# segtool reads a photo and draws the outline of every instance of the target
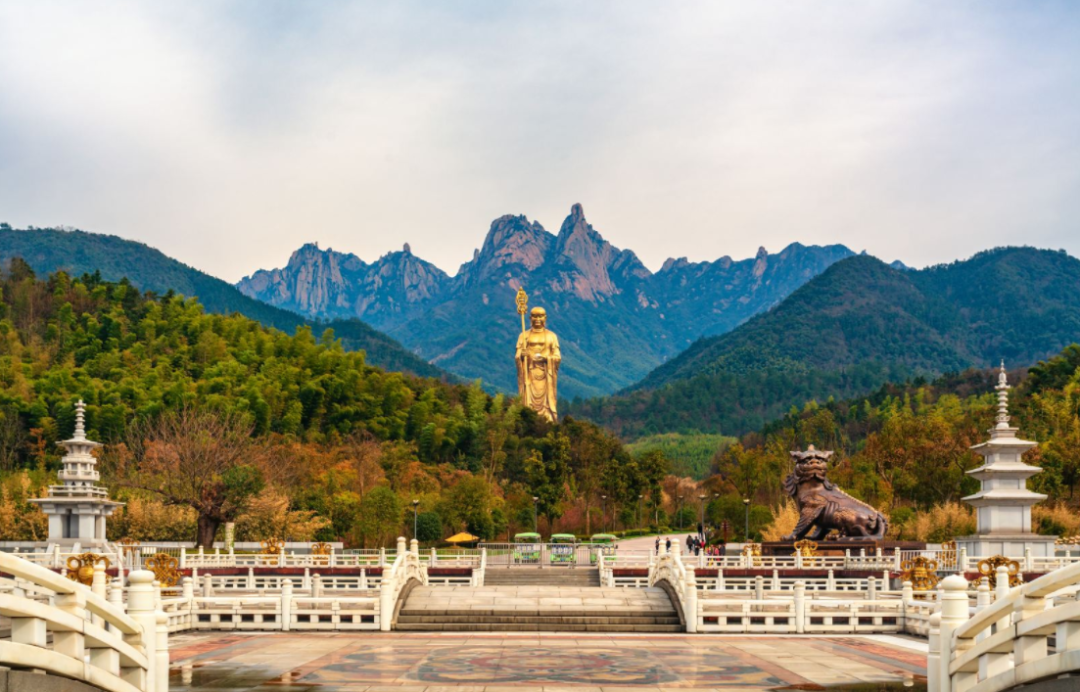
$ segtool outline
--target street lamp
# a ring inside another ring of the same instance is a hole
[[[748,544],[750,542],[749,533],[749,514],[750,498],[744,498],[745,516],[745,539]]]
[[[704,533],[704,500],[708,498],[706,494],[699,494],[698,498],[700,502],[701,513],[700,511],[699,535],[703,537]]]
[[[606,513],[606,503],[607,495],[602,495],[602,523],[603,531],[607,532]]]
[[[417,514],[418,506],[420,502],[418,499],[414,499],[412,502],[414,513],[414,527],[413,538],[418,540],[417,531],[417,524],[418,526],[417,518]]]
[[[683,529],[683,518],[681,514],[681,510],[683,505],[684,496],[680,495],[678,498],[678,509],[677,511],[679,516],[680,522],[679,520],[679,525],[680,533]]]
[[[641,527],[641,515],[643,500],[643,495],[639,493],[639,505],[637,515],[637,524],[640,529]]]
[[[538,533],[538,503],[539,499],[536,495],[532,498],[534,505],[534,533]]]

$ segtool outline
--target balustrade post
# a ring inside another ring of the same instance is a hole
[[[332,568],[336,566],[336,560],[337,554],[335,548],[331,547],[330,549],[328,565]]]
[[[996,569],[995,594],[995,600],[1007,596],[1010,590],[1009,581],[1008,568],[1004,566],[1001,566]]]
[[[988,578],[986,577],[981,577],[977,588],[976,605],[976,613],[984,609],[990,605],[992,601],[990,593]]]
[[[252,590],[256,589],[255,584],[254,568],[249,566],[247,576],[247,589]]]
[[[967,581],[960,575],[952,575],[941,581],[944,591],[942,597],[940,631],[940,650],[939,689],[945,692],[949,692],[953,689],[949,670],[956,645],[954,638],[954,631],[969,618],[967,587]],[[963,689],[967,688],[964,678],[975,673],[957,673],[958,686]]]
[[[91,587],[91,592],[103,599],[107,599],[107,576],[105,570],[105,566],[103,561],[99,561],[94,564],[94,569]],[[104,621],[100,615],[92,615],[91,622],[96,625],[102,626]]]
[[[771,589],[775,591],[781,590],[781,584],[778,570],[774,569],[772,576]]]
[[[85,642],[83,633],[81,629],[76,631],[53,631],[53,650],[57,652],[82,663],[85,653]],[[54,604],[56,608],[77,618],[83,619],[86,613],[85,608],[86,601],[85,592],[80,588],[75,588],[73,592],[68,594],[57,593],[54,598]],[[100,563],[95,565],[94,582],[94,594],[102,591],[104,586],[103,575],[103,570],[97,569]],[[95,624],[100,625],[102,621],[101,617],[95,615],[92,619]],[[41,621],[44,627],[45,622]]]
[[[386,563],[385,547],[380,547],[379,552],[378,563],[380,567],[384,567]]]
[[[322,598],[323,594],[323,587],[321,575],[319,573],[315,573],[312,578],[311,585],[312,598]]]
[[[967,549],[966,546],[958,549],[956,553],[958,571],[962,574],[967,571]]]
[[[851,553],[850,548],[846,548],[844,554],[844,561],[843,566],[845,570],[850,568]]]
[[[168,645],[168,619],[166,614],[159,609],[155,613],[156,624],[155,629],[156,650],[155,655],[155,692],[169,692],[169,677],[170,657]]]
[[[874,577],[867,577],[867,600],[874,601],[877,595],[876,580]]]
[[[836,586],[834,570],[829,569],[827,573],[827,577],[826,590],[831,591],[836,591]]]
[[[293,595],[293,588],[291,580],[285,580],[282,584],[281,590],[280,619],[280,630],[287,632],[291,630],[291,615]]]
[[[53,568],[58,569],[62,567],[62,564],[60,547],[58,544],[53,546]]]
[[[109,646],[102,648],[89,648],[89,664],[117,675],[121,674],[119,652]],[[108,602],[122,612],[124,611],[121,579],[117,578],[108,585]],[[118,630],[112,625],[108,625],[107,629],[119,636]]]
[[[909,580],[902,583],[902,597],[901,595],[903,621],[902,622],[902,631],[906,633],[912,634],[911,629],[911,625],[909,613],[909,609],[914,610],[913,585]]]
[[[394,588],[392,583],[393,579],[388,575],[388,571],[384,569],[382,579],[380,585],[380,631],[387,632],[391,631],[391,623],[395,606],[394,599]]]
[[[942,684],[941,668],[943,664],[940,628],[941,618],[941,612],[934,612],[928,620],[928,644],[927,667],[927,684],[928,692],[951,692],[948,682],[944,688]]]
[[[283,546],[278,554],[278,558],[277,562],[279,567],[286,567],[286,552]]]
[[[205,598],[208,598],[213,596],[212,574],[205,574],[203,580],[202,596]]]
[[[1080,650],[1080,622],[1070,621],[1065,621],[1058,624],[1056,630],[1056,650],[1059,652]],[[1078,591],[1074,597],[1074,601],[1080,601],[1080,591]]]
[[[704,569],[707,565],[707,557],[704,551],[699,551],[697,555],[697,559],[698,567]]]
[[[154,605],[155,595],[153,586],[154,574],[147,570],[135,570],[129,574],[128,601],[128,615],[139,624],[142,630],[141,642],[147,661],[147,669],[144,674],[140,669],[129,669],[120,673],[126,681],[138,688],[151,692],[168,692],[164,690],[156,690],[157,642],[157,619]]]
[[[803,558],[801,550],[796,550],[794,555],[795,563],[795,568],[801,570],[803,567]]]
[[[359,587],[361,590],[365,590],[369,589],[366,572],[366,568],[362,568],[360,575],[360,582]]]
[[[194,630],[194,622],[196,617],[197,605],[194,594],[195,582],[193,578],[189,577],[183,579],[182,586],[182,591],[183,599],[185,600],[191,621],[190,626]]]
[[[414,556],[419,557],[419,544],[417,539],[413,538],[410,542],[410,551]]]
[[[764,592],[763,577],[759,575],[755,577],[755,599],[760,600],[764,600]]]
[[[796,633],[801,634],[805,632],[805,593],[806,589],[805,582],[800,580],[795,582],[793,599],[795,614],[795,627]]]
[[[309,591],[312,589],[312,585],[310,571],[310,567],[305,567],[304,570],[301,585],[301,589]]]
[[[1033,633],[1023,636],[1017,635],[1013,644],[1013,665],[1017,667],[1047,657],[1047,635],[1043,633]],[[1013,611],[1013,625],[1035,616],[1042,612],[1046,609],[1046,598],[1023,596],[1017,601]]]
[[[893,571],[897,572],[901,572],[901,552],[899,548],[895,548],[893,554]]]
[[[717,577],[716,586],[716,590],[721,592],[725,591],[726,587],[724,573],[723,569],[719,567]]]
[[[435,566],[437,561],[437,552],[435,547],[431,547],[430,551],[429,566]]]
[[[178,559],[178,565],[181,570],[186,569],[186,547],[181,546]]]

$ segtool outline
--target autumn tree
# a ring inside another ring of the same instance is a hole
[[[252,500],[266,485],[267,473],[274,465],[266,446],[252,436],[253,425],[241,416],[182,405],[141,425],[132,426],[127,447],[132,455],[121,459],[123,484],[157,493],[167,504],[190,506],[197,512],[196,545],[211,549],[220,524],[234,520],[246,510]]]

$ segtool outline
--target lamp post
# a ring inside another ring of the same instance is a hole
[[[607,532],[606,512],[606,503],[607,495],[602,495],[602,521],[601,523],[603,528],[601,529],[605,532]]]
[[[705,494],[699,494],[698,498],[700,502],[700,516],[699,531],[699,535],[703,536],[704,532],[704,501],[708,496]]]
[[[536,495],[532,498],[534,505],[534,533],[538,533],[538,503],[539,499]]]
[[[418,506],[420,501],[418,499],[414,499],[412,502],[414,514],[414,527],[413,538],[418,540],[417,531],[418,523],[417,518],[417,514]]]
[[[678,506],[677,513],[679,517],[679,527],[680,533],[683,529],[683,517],[681,511],[683,504],[684,496],[678,495]]]
[[[750,542],[749,531],[749,514],[750,498],[744,498],[745,516],[745,528],[744,530],[745,540],[748,544]]]
[[[643,500],[643,494],[639,494],[639,503],[637,515],[637,522],[638,528],[641,528],[641,516]]]

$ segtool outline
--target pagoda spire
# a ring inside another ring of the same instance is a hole
[[[81,398],[76,404],[76,419],[73,440],[80,441],[86,440],[85,431],[85,404]]]
[[[997,424],[995,429],[1003,431],[1010,430],[1010,417],[1008,411],[1008,391],[1010,388],[1007,381],[1007,374],[1005,369],[1004,360],[1002,360],[998,377],[998,383],[996,387],[998,402]]]

